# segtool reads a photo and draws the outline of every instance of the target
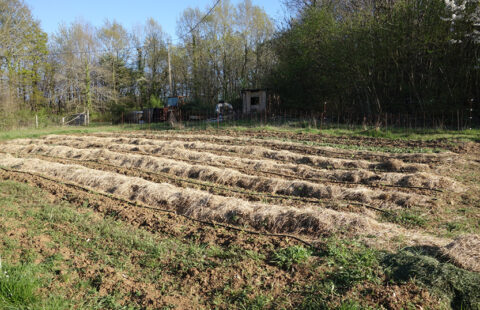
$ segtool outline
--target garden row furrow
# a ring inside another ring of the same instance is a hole
[[[395,213],[390,211],[384,210],[367,204],[344,201],[293,196],[258,192],[237,187],[225,185],[221,185],[196,179],[175,176],[167,173],[159,172],[154,172],[134,167],[130,168],[117,166],[105,161],[99,160],[65,158],[47,155],[40,155],[30,154],[21,157],[24,158],[33,158],[65,164],[74,164],[81,165],[87,168],[122,174],[128,176],[138,177],[150,181],[157,183],[169,183],[176,186],[208,191],[210,193],[228,197],[233,197],[255,202],[271,203],[283,205],[299,207],[312,206],[319,206],[344,211],[360,213],[370,217],[377,218],[377,213],[369,211],[372,210],[384,214],[391,217],[396,217]],[[4,152],[0,153],[9,154]]]
[[[191,142],[198,141],[237,146],[258,146],[266,148],[272,151],[280,151],[284,150],[300,154],[317,155],[348,159],[352,157],[372,161],[384,161],[390,159],[395,159],[400,160],[406,163],[415,163],[428,164],[446,162],[450,162],[455,159],[452,152],[435,153],[388,153],[376,151],[370,151],[359,149],[354,149],[355,145],[349,146],[353,149],[343,149],[332,146],[315,145],[314,143],[307,144],[294,141],[289,141],[279,140],[272,138],[260,138],[238,137],[198,134],[186,134],[175,132],[169,132],[167,133],[158,133],[152,134],[142,133],[125,135],[130,138],[141,138],[155,140],[178,141],[184,141]],[[95,136],[111,137],[112,133],[100,133]]]
[[[180,177],[191,178],[223,185],[232,186],[264,193],[323,199],[346,200],[364,203],[374,203],[385,207],[389,204],[405,207],[416,205],[425,205],[430,203],[430,198],[412,193],[405,193],[394,191],[374,190],[359,186],[355,188],[347,188],[335,185],[329,185],[317,184],[305,181],[292,180],[286,180],[278,178],[269,178],[245,174],[232,169],[220,169],[215,167],[189,164],[159,157],[113,152],[106,149],[81,149],[68,146],[36,145],[8,145],[4,145],[3,151],[24,154],[36,154],[74,159],[103,160],[120,167],[137,168],[155,172],[167,173]],[[70,145],[77,147],[72,141]],[[110,148],[112,144],[104,147]]]
[[[331,169],[358,169],[383,170],[394,172],[410,172],[425,171],[429,170],[428,166],[423,164],[406,164],[399,160],[388,160],[381,162],[371,162],[363,160],[342,159],[320,156],[299,154],[288,151],[272,151],[265,148],[260,148],[245,146],[229,146],[210,143],[198,142],[190,142],[184,143],[177,141],[153,141],[148,139],[136,138],[110,138],[90,136],[52,136],[44,138],[48,141],[61,141],[67,139],[82,141],[110,143],[131,144],[142,146],[148,146],[162,148],[168,147],[173,148],[181,148],[203,153],[208,153],[208,151],[219,151],[228,157],[242,157],[242,154],[248,154],[258,159],[246,158],[254,160],[265,159],[302,165]]]
[[[0,155],[0,166],[18,170],[43,174],[60,180],[76,183],[93,189],[122,197],[132,201],[138,201],[150,206],[167,208],[180,214],[184,214],[202,220],[208,220],[239,225],[247,225],[256,229],[279,233],[296,233],[315,237],[328,236],[334,234],[347,234],[362,238],[376,246],[388,247],[389,241],[403,235],[407,244],[445,246],[451,240],[438,238],[402,228],[394,224],[386,223],[381,223],[364,215],[321,208],[304,207],[300,208],[250,202],[240,199],[209,194],[205,192],[188,188],[181,188],[168,184],[150,182],[140,178],[124,176],[119,174],[91,169],[78,165],[68,165],[29,158],[17,158],[10,155]]]
[[[282,164],[269,160],[254,160],[243,158],[236,158],[188,150],[181,147],[172,147],[168,145],[161,147],[134,144],[106,143],[110,141],[91,139],[87,142],[82,139],[65,139],[55,139],[39,140],[33,139],[17,140],[9,144],[25,145],[42,143],[74,146],[79,148],[106,147],[114,151],[123,151],[146,154],[170,158],[170,159],[186,161],[192,163],[220,167],[226,167],[235,169],[248,174],[264,175],[278,177],[324,183],[341,183],[374,187],[395,187],[399,189],[419,189],[463,191],[463,187],[449,178],[425,172],[410,173],[406,174],[402,173],[376,172],[360,169],[342,171],[344,170],[316,169],[306,165]]]

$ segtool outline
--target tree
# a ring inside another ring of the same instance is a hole
[[[39,28],[39,23],[32,18],[30,11],[24,3],[18,0],[0,0],[0,77],[2,78],[1,93],[5,94],[0,103],[0,109],[6,112],[11,112],[23,107],[36,111],[39,107],[41,96],[39,91],[39,87],[42,71],[45,64],[45,57],[48,52],[46,47],[47,35]]]
[[[149,86],[148,94],[147,98],[149,98],[152,94],[156,96],[165,96],[167,93],[167,83],[168,71],[167,69],[168,65],[167,61],[168,55],[166,38],[166,34],[163,32],[161,27],[154,19],[150,18],[145,25],[145,29],[144,50],[147,82]]]
[[[57,33],[53,38],[54,42],[52,48],[57,56],[56,60],[59,65],[59,70],[56,75],[56,81],[57,99],[59,106],[67,110],[92,109],[94,101],[96,105],[100,105],[103,98],[107,97],[108,88],[98,82],[97,78],[101,75],[97,57],[98,43],[95,36],[95,30],[90,24],[77,21],[68,26],[62,25]]]
[[[413,0],[379,1],[336,0],[305,7],[277,36],[273,42],[278,62],[269,78],[270,86],[281,95],[284,108],[323,109],[323,102],[328,101],[330,111],[358,116],[362,119],[364,115],[374,116],[384,112],[401,113],[435,112],[442,113],[463,109],[468,98],[478,97],[478,66],[479,46],[475,42],[474,12],[478,10],[478,2],[463,13],[453,13],[445,19],[446,5],[442,0]]]
[[[127,31],[120,24],[115,21],[111,22],[107,20],[97,33],[100,43],[103,48],[103,52],[100,58],[101,66],[106,74],[105,81],[110,90],[108,99],[112,100],[115,105],[119,104],[119,93],[126,93],[126,88],[128,84],[128,79],[130,78],[128,70],[126,70],[126,65],[129,60],[130,52],[129,46],[130,42]]]
[[[191,76],[187,80],[189,90],[196,102],[216,103],[220,97],[227,101],[238,100],[242,88],[258,86],[267,68],[273,61],[273,55],[267,52],[266,44],[273,34],[273,24],[270,19],[261,8],[253,5],[247,0],[234,7],[229,0],[222,1],[209,15],[198,9],[186,9],[178,22],[177,31],[182,40],[182,46],[189,61],[189,69],[185,70]]]

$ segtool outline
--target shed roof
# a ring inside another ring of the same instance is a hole
[[[242,94],[244,92],[256,92],[263,91],[267,91],[267,89],[243,89],[241,90]]]

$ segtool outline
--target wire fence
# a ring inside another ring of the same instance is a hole
[[[153,122],[150,117],[144,119],[138,115],[134,118],[122,118],[122,125],[135,124],[143,128],[157,129],[180,128],[196,128],[203,129],[207,128],[239,126],[244,127],[273,126],[295,128],[328,129],[365,129],[394,130],[416,131],[433,129],[438,130],[463,130],[480,128],[480,118],[469,111],[458,111],[446,113],[385,113],[374,115],[361,115],[353,113],[336,114],[295,111],[286,111],[267,112],[247,114],[242,114],[241,112],[225,115],[208,112],[193,112],[183,113],[176,122],[169,121]]]
[[[35,114],[27,113],[13,114],[4,116],[0,116],[0,130],[5,131],[19,129],[33,129],[63,126],[87,126],[89,122],[89,113],[86,112],[62,115],[54,114]]]
[[[220,114],[205,111],[193,112],[180,112],[176,118],[159,118],[145,117],[137,114],[133,117],[121,116],[120,121],[101,124],[137,127],[143,129],[197,128],[199,129],[233,127],[237,126],[246,127],[271,126],[285,127],[295,129],[361,129],[368,130],[368,129],[417,131],[434,129],[435,130],[464,130],[480,128],[480,117],[471,110],[461,110],[445,113],[385,113],[374,115],[363,115],[352,113],[341,114],[295,111],[286,111],[281,111],[244,114],[237,112],[229,114]],[[57,126],[88,126],[90,122],[89,113],[84,112],[75,114],[63,115],[50,114],[44,115],[26,115],[19,117],[0,117],[0,130],[9,130],[22,128],[29,129]]]

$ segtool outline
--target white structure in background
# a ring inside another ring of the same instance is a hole
[[[243,114],[257,113],[266,111],[267,105],[267,91],[264,89],[245,89],[241,91],[243,104]]]

